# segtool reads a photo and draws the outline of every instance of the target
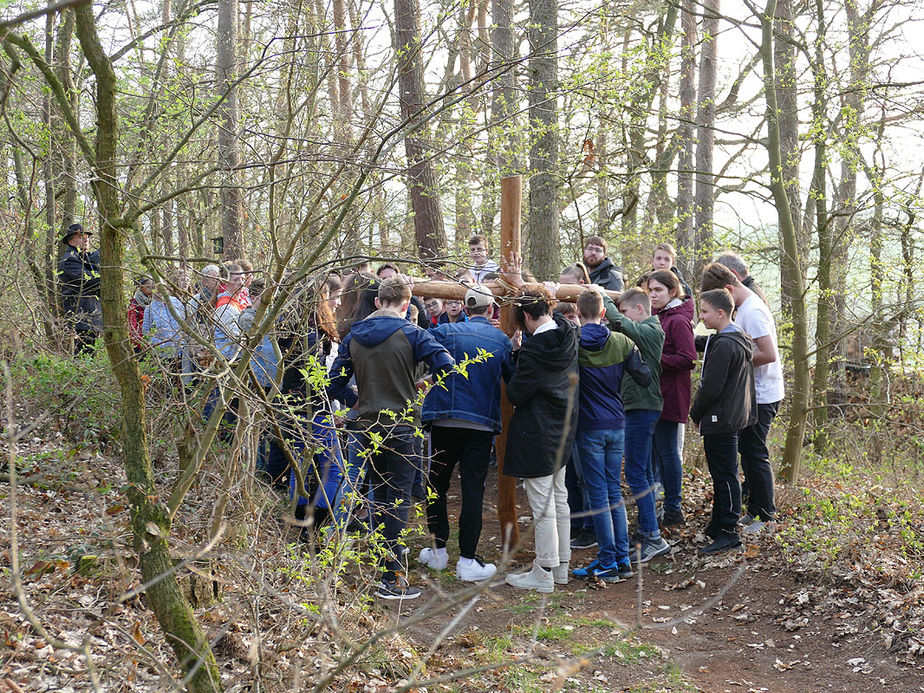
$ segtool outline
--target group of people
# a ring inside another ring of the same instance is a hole
[[[498,568],[478,555],[485,483],[492,460],[494,437],[501,432],[501,382],[514,409],[501,471],[523,481],[534,521],[535,560],[528,571],[508,574],[505,582],[517,588],[550,592],[573,577],[618,582],[632,576],[634,562],[646,562],[670,552],[662,529],[684,524],[682,451],[686,424],[691,421],[701,435],[714,487],[713,514],[704,532],[713,540],[701,552],[715,553],[741,546],[741,534],[761,532],[775,521],[773,479],[766,438],[785,391],[773,318],[742,257],[724,252],[702,273],[698,315],[708,333],[696,337],[694,298],[674,266],[675,252],[667,243],[653,249],[651,270],[629,288],[600,237],[587,238],[582,261],[563,269],[559,284],[584,285],[574,303],[557,301],[558,284],[539,284],[512,258],[502,267],[491,261],[484,236],[470,238],[470,263],[456,272],[434,271],[432,279],[454,281],[465,289],[461,299],[417,298],[395,264],[357,266],[350,272],[282,282],[285,306],[251,355],[249,373],[273,422],[262,438],[259,472],[268,482],[287,487],[299,519],[316,528],[329,519],[335,528],[378,528],[387,544],[377,595],[386,599],[411,599],[421,592],[406,580],[404,534],[413,500],[431,496],[425,511],[432,542],[419,553],[417,561],[437,571],[448,567],[451,531],[446,498],[456,468],[462,480],[456,575],[467,582],[494,578]],[[176,296],[141,278],[128,310],[135,349],[168,355],[188,377],[206,370],[216,354],[232,365],[244,352],[263,290],[248,261],[203,267],[197,293],[190,294],[187,274],[175,276]],[[519,330],[510,338],[500,329],[498,300],[484,283],[494,280],[518,290],[509,298]],[[637,513],[637,525],[630,530],[622,490],[623,468]],[[86,235],[74,227],[65,240],[86,264]],[[597,556],[585,565],[571,566],[571,549],[596,548]],[[693,398],[690,378],[699,358],[702,364],[699,390]],[[202,327],[192,340],[182,321]],[[745,485],[739,482],[739,456]]]

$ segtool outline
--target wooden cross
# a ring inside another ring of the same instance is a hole
[[[498,487],[497,511],[505,548],[513,548],[518,544],[519,538],[516,507],[516,479],[503,474],[503,468],[509,423],[514,408],[507,398],[505,383],[501,383],[501,411],[503,431],[495,437]],[[505,259],[521,254],[520,220],[521,216],[522,176],[512,176],[501,179],[501,208],[500,241],[501,257]],[[414,295],[420,296],[463,300],[468,287],[458,282],[432,281],[414,282],[412,290]],[[510,338],[517,329],[513,308],[509,301],[500,302],[500,321],[502,329]],[[579,285],[569,285],[561,284],[554,296],[560,301],[575,302],[580,293],[587,287]],[[496,296],[502,298],[516,296],[500,283],[488,281],[484,285]],[[520,288],[524,290],[545,288],[543,283],[526,283]],[[612,297],[618,297],[618,292],[607,292]]]

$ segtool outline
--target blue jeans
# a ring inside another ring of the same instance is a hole
[[[656,423],[660,416],[660,412],[655,410],[631,410],[626,412],[625,447],[625,476],[636,502],[638,513],[638,530],[641,535],[653,540],[660,536],[657,523],[654,495],[650,489],[647,473],[651,460],[652,439]]]
[[[628,532],[626,512],[622,497],[620,482],[625,433],[624,429],[605,429],[606,430],[579,431],[576,437],[598,544],[598,560],[604,566],[628,563]]]
[[[677,450],[678,430],[680,423],[659,419],[655,426],[652,447],[652,454],[653,463],[660,471],[660,476],[664,489],[664,510],[669,511],[679,511],[681,507],[682,462]]]
[[[293,446],[301,453],[301,466],[306,491],[313,496],[310,503],[313,507],[330,508],[336,498],[341,484],[343,462],[337,432],[329,412],[316,412],[311,423],[311,438],[306,441],[296,441]],[[289,494],[290,498],[296,494],[296,477],[293,469],[289,475]],[[299,494],[296,505],[309,505],[309,499]]]
[[[371,497],[367,492],[368,487],[365,481],[366,458],[359,454],[366,448],[367,438],[363,424],[353,421],[347,424],[346,440],[347,444],[347,462],[342,482],[339,487],[334,504],[334,519],[338,526],[345,527],[347,522],[357,503],[363,498]]]

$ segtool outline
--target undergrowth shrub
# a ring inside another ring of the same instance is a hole
[[[14,395],[25,410],[18,414],[21,424],[29,424],[42,415],[48,419],[39,428],[58,430],[69,442],[80,443],[106,444],[118,438],[120,422],[120,393],[104,349],[100,348],[92,354],[75,357],[41,352],[31,357],[21,356],[11,361],[10,366]]]

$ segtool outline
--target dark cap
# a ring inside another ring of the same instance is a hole
[[[62,244],[67,244],[70,237],[78,233],[83,233],[87,235],[92,235],[92,233],[88,231],[84,230],[83,226],[79,222],[70,225],[65,231],[61,240]]]

